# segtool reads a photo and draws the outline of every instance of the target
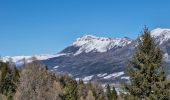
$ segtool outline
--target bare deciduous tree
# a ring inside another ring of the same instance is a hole
[[[92,91],[90,90],[89,89],[88,94],[85,100],[95,100],[95,96],[94,98]]]
[[[14,98],[16,99],[14,100],[60,100],[59,93],[57,93],[61,90],[55,87],[61,87],[56,85],[60,85],[55,82],[47,72],[44,65],[43,65],[37,61],[34,61],[34,62],[26,64],[24,66],[21,72],[20,77],[20,83],[18,87],[17,92]]]

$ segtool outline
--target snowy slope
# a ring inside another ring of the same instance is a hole
[[[11,61],[17,64],[18,65],[22,64],[23,63],[23,59],[28,62],[31,62],[34,58],[38,60],[46,60],[52,58],[61,56],[66,55],[68,54],[56,54],[52,55],[48,54],[42,54],[44,55],[40,55],[28,56],[13,56],[9,57],[11,56],[6,56],[1,58],[2,61],[5,62]]]
[[[129,78],[124,71],[126,66],[127,60],[130,59],[133,54],[135,50],[135,46],[137,45],[137,40],[133,41],[127,38],[112,38],[98,37],[90,35],[86,35],[79,38],[70,46],[66,49],[64,51],[65,53],[69,52],[72,54],[74,54],[64,58],[63,57],[55,59],[49,59],[52,61],[48,61],[46,62],[51,64],[50,65],[53,67],[50,67],[56,69],[55,65],[56,67],[57,65],[57,71],[63,72],[67,72],[72,75],[75,79],[81,79],[85,81],[90,81],[97,80],[104,83],[107,82],[122,82],[127,81],[130,79]],[[158,28],[151,31],[151,34],[155,39],[158,44],[162,50],[164,54],[164,57],[166,62],[170,62],[169,55],[169,54],[166,49],[170,39],[170,29],[164,29]],[[52,63],[49,62],[54,62]]]
[[[125,46],[133,41],[127,38],[114,38],[114,39],[102,37],[98,37],[91,35],[85,35],[85,36],[78,38],[73,44],[73,46],[80,47],[78,51],[74,54],[77,55],[83,52],[87,53],[92,52],[101,52],[99,53],[105,52],[115,47],[121,47]]]
[[[170,29],[161,28],[157,28],[151,31],[151,35],[155,38],[157,43],[159,43],[159,45],[160,45],[165,42],[169,40],[170,38]]]

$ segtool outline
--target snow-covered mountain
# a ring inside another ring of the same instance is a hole
[[[61,71],[62,72],[71,73],[71,75],[77,79],[81,78],[86,81],[97,80],[101,82],[111,82],[109,81],[116,82],[127,81],[128,77],[126,76],[125,69],[127,61],[127,60],[131,58],[135,50],[135,48],[137,44],[137,40],[133,40],[126,38],[109,38],[99,37],[88,35],[86,35],[79,38],[70,46],[69,46],[62,51],[60,52],[63,53],[71,53],[72,55],[65,57],[53,58],[47,61],[43,61],[52,67],[50,68],[54,68],[52,66],[56,66],[58,67],[53,70]],[[169,54],[170,56],[170,29],[164,29],[159,28],[152,30],[151,33],[152,36],[163,51],[165,60],[166,63],[170,63]],[[169,68],[170,70],[170,65]]]
[[[158,44],[156,45],[160,45],[159,46],[162,50],[164,54],[164,58],[167,63],[170,63],[170,55],[169,57],[170,53],[170,29],[164,28],[157,28],[151,31],[152,38],[153,37],[154,38],[156,43]]]
[[[128,80],[128,78],[125,72],[127,60],[131,58],[135,50],[135,48],[137,44],[137,40],[132,40],[128,38],[112,38],[98,37],[90,35],[86,35],[76,39],[72,44],[57,54],[51,55],[47,55],[26,56],[4,57],[1,59],[4,61],[8,61],[12,59],[15,63],[20,64],[22,63],[22,59],[24,58],[28,61],[32,61],[32,57],[34,57],[41,61],[48,66],[51,71],[54,71],[62,73],[67,73],[71,75],[76,79],[82,79],[85,81],[91,81],[93,80],[104,83],[113,82],[117,83],[118,82],[123,82]],[[162,50],[164,54],[165,62],[168,65],[170,65],[170,29],[166,29],[158,28],[151,31],[151,35]],[[168,66],[168,70],[170,70],[170,66]]]
[[[124,38],[110,38],[102,37],[98,37],[91,35],[85,35],[81,37],[76,39],[73,43],[73,44],[69,46],[60,52],[61,53],[70,53],[74,55],[75,56],[80,55],[78,54],[91,53],[103,53],[108,51],[112,49],[121,48],[131,43],[132,41],[132,40],[126,37]]]
[[[127,38],[114,38],[98,37],[91,35],[85,35],[81,37],[76,39],[76,41],[70,46],[75,46],[73,47],[80,48],[75,52],[73,52],[75,56],[76,55],[83,53],[95,52],[99,52],[101,53],[106,52],[111,49],[114,48],[119,47],[123,47],[131,43],[132,41],[131,39]],[[59,53],[57,54],[45,54],[29,56],[6,56],[1,58],[2,61],[6,62],[11,60],[12,62],[16,63],[20,62],[24,59],[29,62],[31,62],[33,58],[36,58],[38,60],[46,60],[51,58],[55,58],[60,56],[69,55],[69,53]]]
[[[93,52],[105,52],[115,47],[121,47],[126,46],[126,45],[131,43],[133,41],[127,38],[117,38],[111,39],[113,38],[98,37],[91,35],[85,35],[85,36],[78,38],[73,44],[73,46],[78,47],[80,47],[78,51],[74,54],[76,55],[80,54],[84,52],[86,53]]]
[[[159,45],[160,45],[169,40],[170,38],[170,29],[157,28],[151,31],[151,35],[155,38],[157,43],[159,43]]]
[[[30,62],[35,59],[38,60],[45,60],[56,57],[67,55],[68,54],[52,54],[54,55],[50,54],[43,54],[41,55],[26,56],[14,56],[10,57],[12,56],[7,56],[0,58],[1,61],[5,62],[9,62],[9,61],[13,62],[17,65],[21,65],[22,64],[24,60],[28,62]]]

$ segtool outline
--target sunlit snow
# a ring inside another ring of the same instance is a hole
[[[125,74],[123,73],[125,72],[115,72],[117,73],[110,74],[104,77],[104,79],[114,78],[118,77]]]
[[[170,39],[170,29],[157,28],[151,31],[151,35],[155,38],[158,43],[161,44],[166,41]]]
[[[85,82],[90,81],[93,77],[95,75],[90,75],[92,76],[87,76],[83,78],[84,83]]]
[[[11,61],[15,63],[19,63],[19,64],[23,62],[24,59],[26,62],[31,62],[34,58],[38,60],[44,60],[56,57],[67,55],[68,54],[63,54],[65,53],[61,54],[56,54],[52,55],[48,54],[39,55],[29,56],[11,56],[13,57],[8,56],[2,57],[1,60],[5,62]]]
[[[77,39],[73,44],[73,46],[76,46],[81,48],[74,54],[77,55],[83,52],[87,53],[90,52],[106,52],[108,50],[112,49],[114,47],[120,47],[118,46],[122,47],[125,46],[130,43],[132,42],[132,41],[126,38],[114,38],[114,39],[102,37],[98,37],[90,35],[86,35],[82,37]]]

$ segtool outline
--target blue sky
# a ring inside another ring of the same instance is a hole
[[[113,37],[123,37],[127,36],[134,39],[137,37],[142,30],[143,26],[146,25],[151,29],[159,27],[164,28],[170,28],[170,0],[0,0],[0,46],[0,55],[3,56],[11,55],[9,56],[22,55],[32,55],[37,54],[56,53],[72,43],[76,38],[81,36],[85,34],[90,34],[98,36]]]

